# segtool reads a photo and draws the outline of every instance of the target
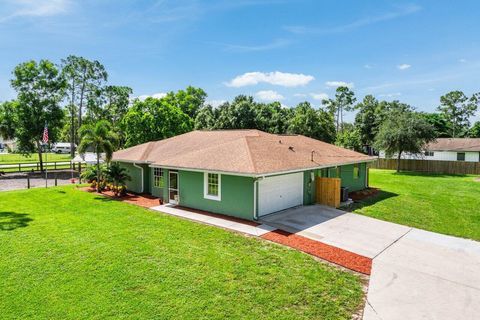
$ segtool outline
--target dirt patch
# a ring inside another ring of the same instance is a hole
[[[112,191],[104,191],[99,194],[116,200],[125,202],[143,207],[148,208],[160,205],[160,199],[147,194],[141,194],[127,193],[127,195],[120,197],[116,197]],[[89,192],[94,193],[97,191],[93,188],[89,187],[80,188],[80,190]]]
[[[380,189],[376,188],[368,188],[366,189],[349,193],[349,198],[350,198],[354,201],[358,201],[363,200],[370,197],[377,195],[379,193]]]
[[[276,230],[265,234],[261,237],[268,240],[288,246],[344,267],[354,271],[369,275],[371,274],[372,259],[332,246],[294,234],[279,230]]]
[[[476,182],[480,182],[480,177],[478,177],[473,180]]]

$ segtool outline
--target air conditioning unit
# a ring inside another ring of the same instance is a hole
[[[341,202],[345,202],[348,201],[349,188],[347,187],[341,187],[340,190],[340,200]]]

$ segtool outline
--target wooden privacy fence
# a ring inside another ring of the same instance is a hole
[[[337,208],[340,206],[340,195],[341,179],[337,178],[328,178],[316,177],[316,201],[317,203]]]
[[[422,160],[400,159],[400,170],[404,171],[427,172],[432,173],[455,174],[465,174],[480,175],[480,162],[451,161],[427,160]],[[377,161],[373,162],[369,165],[371,168],[397,170],[397,159],[385,159],[379,158]]]

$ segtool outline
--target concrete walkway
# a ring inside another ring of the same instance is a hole
[[[273,215],[264,217],[262,222],[286,231],[291,232],[369,257],[373,258],[373,264],[364,316],[364,320],[429,319],[480,319],[480,242],[437,234],[346,212],[322,206],[315,205],[290,209]]]
[[[254,224],[249,224],[230,220],[228,217],[223,218],[220,216],[214,216],[202,214],[187,210],[182,209],[169,204],[161,205],[160,206],[152,207],[150,209],[180,217],[216,226],[251,235],[256,236],[261,236],[276,229],[276,228],[267,225],[261,224],[258,225]]]

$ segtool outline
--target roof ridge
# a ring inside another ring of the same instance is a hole
[[[251,151],[250,150],[250,146],[247,138],[251,138],[250,137],[244,136],[243,138],[245,145],[246,143],[246,148],[251,167],[253,168],[253,172],[257,172],[257,169],[254,163]]]
[[[151,142],[147,142],[147,145],[140,158],[142,159],[146,159],[146,158],[152,149],[154,144],[156,143],[153,141],[149,141]]]

